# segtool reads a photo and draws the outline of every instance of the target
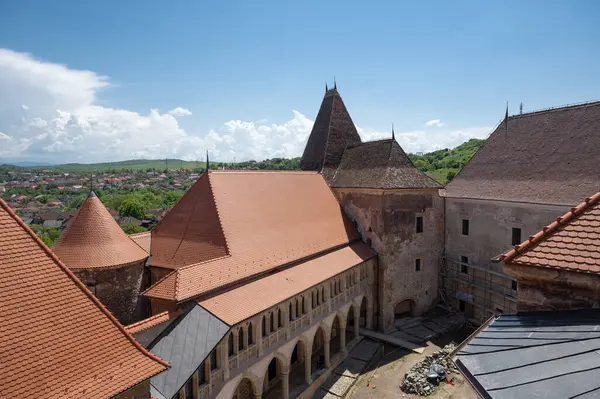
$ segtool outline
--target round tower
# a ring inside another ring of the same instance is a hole
[[[55,253],[114,315],[122,324],[126,325],[145,317],[144,301],[139,297],[143,287],[144,266],[148,253],[126,235],[92,190],[68,227],[61,235],[52,248]]]

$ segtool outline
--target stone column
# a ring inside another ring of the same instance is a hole
[[[230,376],[228,352],[227,347],[227,345],[222,345],[220,349],[221,353],[221,357],[222,361],[221,360],[224,376],[224,381],[225,381],[230,378],[228,377]]]
[[[256,333],[255,338],[257,346],[258,354],[260,358],[263,354],[263,342],[262,321],[262,317],[260,317],[257,322]]]
[[[311,353],[312,349],[312,345],[311,344],[311,348],[306,347],[305,352],[304,360],[305,372],[305,379],[306,383],[310,385],[312,383],[311,368],[312,362]]]
[[[346,344],[346,331],[345,322],[343,326],[341,322],[340,324],[340,342],[341,350],[343,353],[347,353]]]
[[[232,331],[233,337],[233,350],[234,356],[237,356],[239,352],[239,329],[236,329]]]
[[[286,340],[290,340],[290,318],[291,316],[289,312],[290,312],[289,305],[288,306],[284,306],[283,315],[283,326],[285,329],[285,334]],[[293,308],[292,311],[293,313]]]
[[[359,338],[360,320],[360,308],[357,308],[355,305],[354,309],[358,309],[358,311],[355,310],[354,315],[354,321],[355,337],[358,338]]]
[[[312,292],[309,292],[309,293],[305,295],[304,300],[308,316],[309,322],[309,324],[312,324],[312,319],[313,321],[312,314]]]
[[[326,337],[325,339],[324,337],[324,350],[325,364],[325,368],[329,368],[331,364],[330,361],[330,337]]]
[[[192,378],[193,384],[193,388],[192,386],[193,394],[192,392],[193,398],[198,398],[199,376],[199,372],[204,372],[203,368],[201,366],[201,369],[195,371]]]
[[[282,381],[282,398],[284,399],[288,399],[289,397],[289,370],[284,370],[281,375]]]

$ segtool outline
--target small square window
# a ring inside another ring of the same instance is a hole
[[[465,219],[463,219],[462,222],[462,234],[465,235],[469,235],[469,220]]]
[[[465,312],[466,308],[466,302],[462,300],[459,300],[459,311],[464,312]]]
[[[421,260],[422,259],[418,258],[416,259],[415,260],[415,271],[419,272],[421,269]]]
[[[468,274],[468,265],[467,267],[468,261],[468,257],[464,256],[461,256],[461,273]]]
[[[513,291],[517,291],[518,286],[517,281],[513,280],[511,280],[511,288]]]
[[[512,245],[517,245],[521,243],[522,242],[521,237],[521,229],[519,228],[512,228]]]
[[[417,216],[416,219],[416,233],[423,233],[423,217],[421,216]]]

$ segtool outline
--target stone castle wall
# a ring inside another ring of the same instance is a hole
[[[379,255],[379,263],[377,279],[378,299],[376,306],[378,327],[385,331],[393,329],[395,312],[406,311],[413,315],[421,314],[433,306],[438,300],[439,263],[443,250],[444,229],[443,200],[436,190],[371,190],[333,189],[348,216],[354,221],[365,242],[369,243]],[[423,216],[423,233],[416,233],[416,216]],[[420,270],[416,271],[416,259],[420,259]]]
[[[139,295],[144,290],[144,262],[142,262],[122,267],[74,270],[74,274],[83,282],[120,322],[121,324],[126,325],[139,321],[147,316],[147,299]]]

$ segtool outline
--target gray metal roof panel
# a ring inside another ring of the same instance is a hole
[[[461,370],[484,397],[497,399],[512,398],[541,398],[600,397],[600,309],[562,312],[535,312],[501,316],[471,338],[455,355],[454,359]]]
[[[152,388],[166,398],[172,398],[181,388],[229,330],[229,326],[197,304],[192,304],[182,315],[169,325],[149,347],[152,353],[169,362],[171,366],[168,370],[152,378],[151,382]]]

